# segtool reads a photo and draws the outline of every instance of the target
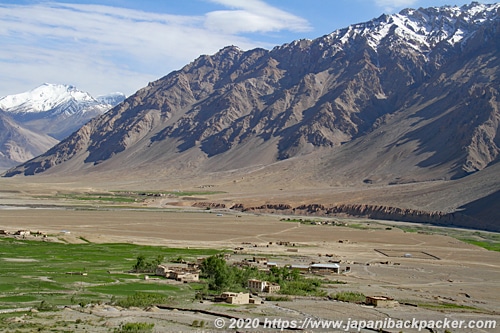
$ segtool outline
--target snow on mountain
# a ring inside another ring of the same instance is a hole
[[[63,114],[66,116],[70,116],[76,113],[85,113],[91,111],[93,112],[97,110],[102,113],[122,102],[125,98],[125,95],[119,92],[99,96],[96,98],[92,97],[89,93],[78,90],[76,87],[69,85],[53,84],[45,83],[40,86],[30,91],[18,94],[6,96],[0,99],[0,109],[13,114],[24,114],[49,112],[52,114]]]
[[[394,220],[394,210],[403,211],[404,221],[416,219],[413,209],[447,213],[457,209],[459,214],[444,214],[442,221],[448,225],[457,223],[456,217],[469,205],[476,212],[495,205],[500,161],[500,106],[499,5],[473,4],[466,6],[406,10],[391,16],[385,15],[369,22],[354,25],[314,40],[300,40],[270,50],[258,49],[243,51],[233,46],[226,47],[213,55],[203,55],[184,67],[150,83],[112,110],[85,124],[47,152],[7,171],[6,177],[44,173],[54,176],[89,177],[95,182],[110,179],[166,183],[182,180],[194,185],[217,178],[222,185],[241,181],[242,186],[265,186],[270,189],[297,188],[366,188],[366,192],[352,197],[361,214],[366,214],[364,194],[370,192],[377,213]],[[481,225],[498,231],[497,219],[481,212],[464,221],[463,226],[476,228]],[[409,188],[420,189],[421,198],[414,198]],[[388,194],[379,199],[377,188]],[[396,192],[385,189],[393,185]]]
[[[33,131],[51,136],[60,141],[93,118],[106,112],[124,99],[123,94],[117,93],[101,96],[101,100],[96,99],[86,92],[80,91],[75,87],[70,85],[52,84],[46,83],[30,91],[18,94],[6,96],[0,99],[0,109],[4,110],[14,120],[23,126]]]
[[[98,104],[99,102],[87,93],[77,90],[74,86],[51,84],[46,83],[28,92],[7,96],[0,99],[0,108],[1,108],[8,112],[18,113],[39,112],[44,112],[49,111],[63,104],[70,103],[80,103],[84,105],[94,104]]]
[[[420,51],[428,51],[444,40],[451,45],[465,41],[463,36],[467,36],[480,26],[481,22],[498,18],[498,14],[500,10],[500,3],[490,5],[475,2],[461,7],[453,6],[436,7],[415,9],[406,9],[397,14],[391,15],[383,15],[376,19],[363,23],[352,25],[346,28],[337,30],[326,37],[330,44],[338,44],[342,46],[357,38],[366,38],[368,45],[376,51],[383,39],[394,33],[410,46]]]
[[[101,103],[113,106],[113,107],[119,104],[124,101],[126,97],[123,93],[119,92],[116,92],[104,95],[100,95],[96,97],[96,100],[100,102]]]

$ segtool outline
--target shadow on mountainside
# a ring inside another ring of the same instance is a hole
[[[459,208],[462,214],[473,218],[485,224],[489,225],[491,230],[499,230],[498,224],[494,229],[495,221],[500,221],[500,211],[499,207],[500,199],[500,190],[499,190],[487,196],[471,202],[467,204],[460,207]]]

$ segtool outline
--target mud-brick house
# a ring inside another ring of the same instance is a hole
[[[280,285],[266,281],[259,280],[255,279],[252,279],[248,280],[248,289],[252,292],[257,292],[274,293],[278,292],[280,289]]]
[[[309,273],[311,269],[309,265],[292,264],[292,265],[287,266],[292,270],[297,270],[302,273]]]
[[[252,260],[253,262],[258,264],[262,264],[266,265],[268,262],[268,258],[266,257],[262,257],[254,256]]]
[[[310,268],[312,273],[321,274],[329,274],[334,273],[339,274],[340,272],[340,267],[337,263],[332,263],[328,264],[318,263],[319,264],[314,264],[310,265]]]
[[[155,272],[155,275],[160,276],[182,282],[195,282],[199,281],[199,270],[187,268],[179,267],[168,267],[164,265],[158,265]]]
[[[383,296],[367,296],[365,300],[365,304],[370,305],[377,307],[391,308],[397,306],[399,303],[395,300],[389,297]]]
[[[156,276],[160,276],[167,277],[170,273],[171,270],[166,266],[162,265],[158,265],[156,269],[155,274]]]
[[[15,235],[24,236],[29,236],[31,234],[30,230],[18,230],[15,234]]]
[[[215,301],[221,302],[225,302],[231,304],[249,304],[250,302],[250,297],[249,293],[245,293],[239,292],[240,293],[229,292],[225,292],[220,295],[220,296],[216,297]]]
[[[199,280],[199,274],[198,272],[190,271],[178,270],[180,271],[173,270],[170,274],[170,278],[182,282],[198,282]]]

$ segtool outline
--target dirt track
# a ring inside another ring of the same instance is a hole
[[[412,303],[438,304],[447,303],[478,309],[473,311],[431,310],[402,305],[394,309],[380,309],[323,300],[301,300],[269,304],[262,308],[237,310],[239,316],[262,316],[268,313],[287,318],[309,316],[326,319],[362,318],[366,319],[399,318],[441,319],[447,317],[462,319],[483,319],[494,318],[500,323],[498,311],[500,307],[500,254],[461,242],[452,237],[414,233],[406,233],[399,229],[372,221],[343,220],[352,223],[362,223],[368,230],[326,225],[306,225],[295,222],[280,221],[281,216],[244,214],[224,212],[192,211],[185,208],[172,208],[168,211],[113,209],[100,210],[47,208],[31,209],[10,206],[0,210],[0,229],[11,231],[22,229],[38,230],[56,235],[70,242],[79,242],[81,236],[92,242],[127,242],[175,247],[220,248],[230,249],[243,248],[240,257],[262,254],[271,257],[281,264],[294,263],[325,262],[332,256],[341,262],[341,267],[351,267],[351,273],[330,278],[343,280],[347,285],[335,285],[328,290],[329,294],[343,290],[353,290],[362,292],[367,295],[385,295]],[[172,317],[178,323],[176,327],[180,330],[193,321],[193,314],[188,314],[157,311],[154,315],[140,311],[117,312],[121,319],[156,318],[159,329],[163,324],[172,326]],[[4,193],[0,204],[39,204],[41,200]],[[91,315],[65,311],[60,315],[74,318]],[[102,315],[112,322],[110,311],[103,311]],[[276,245],[280,241],[287,241],[296,246]],[[375,249],[381,249],[396,256],[386,256]],[[397,256],[407,253],[414,254],[408,258]],[[432,256],[419,256],[424,251]],[[100,313],[101,309],[95,309],[93,314]],[[70,234],[61,234],[64,229]],[[209,321],[215,318],[205,318]]]
[[[305,225],[294,222],[280,221],[280,217],[274,216],[240,215],[223,213],[193,212],[168,212],[113,210],[104,211],[49,209],[0,209],[0,229],[13,230],[23,229],[38,230],[59,235],[63,230],[70,231],[64,237],[69,241],[77,241],[80,236],[92,242],[130,242],[140,244],[152,244],[176,247],[210,247],[231,249],[242,246],[250,253],[265,253],[277,255],[287,255],[296,254],[308,256],[312,260],[324,260],[324,254],[333,254],[345,263],[360,263],[359,269],[354,270],[351,276],[357,276],[361,279],[372,279],[401,286],[406,284],[417,285],[426,289],[448,284],[452,286],[458,282],[461,288],[468,286],[481,287],[475,293],[481,293],[484,301],[488,299],[496,304],[500,289],[500,254],[458,241],[450,237],[404,232],[396,228],[389,230],[374,223],[373,229],[361,230],[346,227]],[[386,249],[388,253],[416,253],[412,258],[388,257],[374,249]],[[297,254],[290,252],[290,247],[275,245],[280,241],[286,241],[296,245]],[[424,256],[422,260],[417,254],[423,251],[441,260]],[[379,264],[386,261],[402,263],[398,266]],[[484,289],[487,284],[495,290],[496,294]]]

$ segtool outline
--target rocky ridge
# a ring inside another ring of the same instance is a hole
[[[293,183],[296,188],[344,188],[349,187],[376,188],[386,194],[383,201],[361,195],[360,201],[350,200],[348,206],[324,209],[342,214],[439,223],[456,223],[490,227],[489,218],[475,219],[458,212],[462,206],[479,216],[482,207],[495,198],[499,175],[496,171],[500,152],[500,85],[499,78],[500,4],[486,5],[474,3],[461,7],[446,7],[410,10],[348,27],[314,40],[300,40],[268,50],[260,49],[244,51],[235,46],[227,46],[214,55],[203,55],[181,69],[151,83],[108,112],[94,119],[44,154],[8,171],[6,176],[43,174],[114,179],[180,181],[218,181],[228,184],[282,189]],[[422,198],[405,198],[416,204],[408,204],[389,193],[400,188],[407,193],[404,184],[422,184],[435,181],[439,194],[454,198],[452,202],[425,190]],[[484,175],[481,187],[471,182],[477,173]],[[461,182],[476,190],[471,194],[459,186]],[[489,209],[487,216],[497,216]],[[446,192],[446,186],[456,192]]]
[[[383,220],[389,220],[432,224],[444,226],[459,227],[467,227],[474,225],[478,228],[494,231],[499,231],[498,226],[494,221],[484,222],[480,222],[469,216],[457,212],[445,213],[437,211],[431,212],[414,209],[402,208],[379,205],[357,204],[337,204],[327,205],[311,203],[312,204],[304,204],[294,207],[288,204],[267,204],[259,206],[247,207],[241,204],[234,204],[230,209],[236,210],[244,212],[291,215],[306,216],[329,217],[341,216],[344,217],[359,217]]]
[[[203,55],[183,68],[149,84],[112,111],[88,124],[52,150],[25,165],[9,171],[7,175],[41,173],[55,166],[62,169],[65,161],[80,155],[83,162],[79,168],[86,169],[97,164],[103,170],[134,165],[154,169],[151,161],[172,160],[187,153],[196,155],[192,167],[210,171],[231,169],[251,165],[263,165],[304,155],[323,147],[332,148],[333,156],[344,143],[358,142],[375,132],[392,134],[381,138],[391,149],[378,155],[404,163],[398,156],[411,155],[412,173],[417,173],[417,179],[426,179],[425,172],[432,166],[438,166],[437,178],[456,178],[481,170],[496,160],[500,151],[497,136],[499,117],[497,73],[499,69],[498,50],[499,4],[487,5],[473,3],[462,7],[448,7],[408,10],[336,31],[314,40],[302,40],[276,47],[272,50],[257,49],[246,51],[230,45],[213,56]],[[253,161],[242,161],[230,156],[243,149],[255,152]],[[403,170],[407,167],[402,165],[399,171],[405,179],[410,177]],[[403,128],[391,121],[398,117]],[[375,165],[381,162],[372,160],[366,162]]]

